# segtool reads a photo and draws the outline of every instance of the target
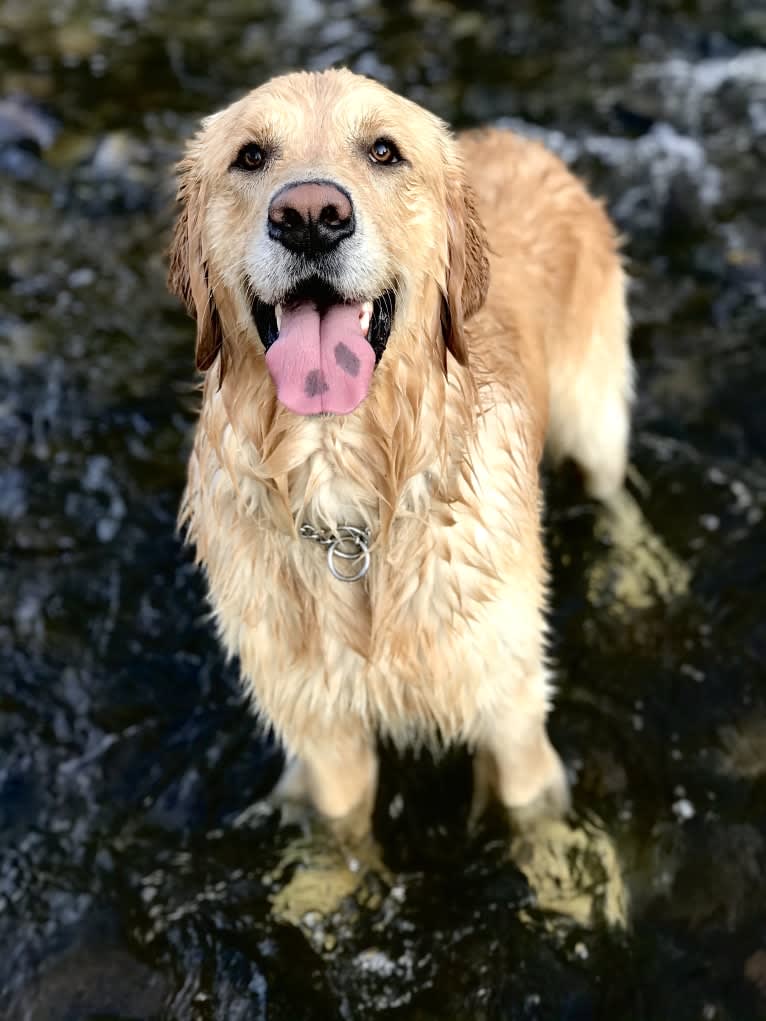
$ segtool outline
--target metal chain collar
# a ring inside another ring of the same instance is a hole
[[[327,564],[332,575],[339,581],[352,582],[362,579],[368,572],[371,560],[369,548],[370,538],[370,531],[352,526],[339,526],[336,533],[317,528],[305,523],[298,528],[301,537],[327,547]],[[340,569],[340,562],[350,561],[352,568],[358,561],[362,561],[354,574],[343,573]]]

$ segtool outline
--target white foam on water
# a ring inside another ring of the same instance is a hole
[[[650,86],[658,89],[667,115],[681,121],[686,129],[694,133],[699,132],[707,101],[725,85],[734,82],[740,83],[749,91],[763,87],[766,96],[766,49],[750,49],[731,57],[713,58],[692,62],[683,57],[675,56],[659,63],[646,65],[637,69],[634,76],[634,83],[639,86]]]
[[[558,130],[540,127],[520,118],[502,118],[496,124],[544,144],[570,165],[586,158],[596,159],[607,167],[620,171],[624,179],[635,183],[635,190],[624,188],[620,202],[634,208],[648,193],[658,204],[665,201],[672,181],[680,176],[696,184],[700,198],[705,206],[714,206],[721,198],[721,173],[710,161],[704,147],[697,139],[679,132],[669,123],[656,123],[647,133],[637,138],[597,135],[580,138],[569,136]],[[620,215],[627,215],[631,210],[621,207]]]

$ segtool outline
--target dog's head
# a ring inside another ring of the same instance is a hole
[[[446,350],[465,365],[464,321],[484,302],[488,279],[484,237],[453,138],[442,121],[378,84],[342,70],[318,74],[295,74],[275,79],[204,122],[179,167],[181,211],[171,247],[169,284],[197,319],[197,367],[204,371],[218,361],[221,381],[234,350],[262,350],[280,401],[296,414],[349,413],[367,396],[377,365],[387,348],[427,342],[405,327],[408,322],[432,323],[444,338],[440,354],[446,366]],[[413,315],[413,305],[427,301],[435,306]]]

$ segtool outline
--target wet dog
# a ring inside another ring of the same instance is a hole
[[[545,445],[553,461],[574,460],[594,497],[608,501],[622,487],[628,439],[631,378],[624,279],[615,232],[603,209],[550,151],[505,131],[485,130],[454,137],[442,121],[373,81],[337,70],[277,78],[204,121],[180,165],[180,210],[171,249],[170,286],[197,320],[196,365],[206,376],[181,518],[205,571],[220,640],[236,657],[258,713],[274,727],[294,761],[294,775],[326,818],[369,820],[377,782],[376,734],[400,744],[466,742],[474,749],[478,801],[490,790],[517,818],[566,807],[566,775],[545,731],[551,693],[545,646],[546,568],[541,540],[539,466]]]

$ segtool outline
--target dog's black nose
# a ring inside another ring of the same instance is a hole
[[[327,252],[344,239],[352,235],[355,228],[353,207],[349,196],[337,186],[327,182],[306,182],[285,187],[273,198],[268,211],[268,231],[271,238],[278,241],[291,251],[309,257]]]

